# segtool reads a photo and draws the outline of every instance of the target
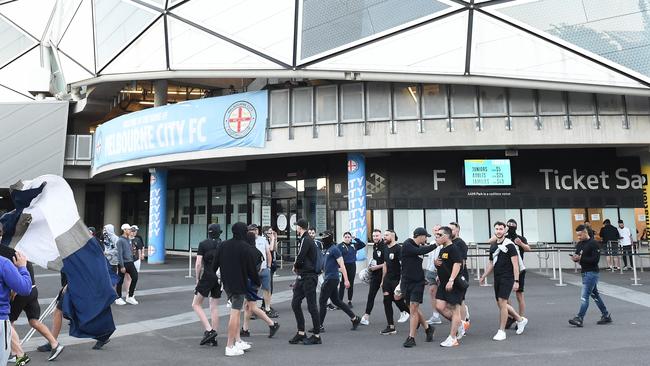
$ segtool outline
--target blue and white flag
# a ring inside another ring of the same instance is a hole
[[[68,284],[62,303],[64,316],[71,321],[70,335],[75,337],[90,338],[108,337],[114,332],[115,328],[110,306],[117,297],[110,280],[107,263],[99,242],[93,237],[79,216],[71,188],[63,178],[55,175],[44,175],[30,181],[21,181],[10,187],[15,210],[3,215],[0,220],[6,229],[2,238],[1,245],[7,245],[25,254],[30,261],[44,268],[61,271],[67,276]]]

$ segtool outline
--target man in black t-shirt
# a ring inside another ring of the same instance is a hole
[[[221,285],[216,274],[211,271],[216,251],[221,242],[220,235],[222,231],[219,224],[210,224],[208,227],[208,238],[200,243],[198,247],[195,266],[196,280],[196,285],[194,298],[192,304],[192,308],[199,318],[205,330],[200,345],[204,345],[209,343],[214,346],[218,345],[216,339],[219,320],[218,311],[218,303],[221,296]],[[203,308],[203,299],[209,296],[211,320],[209,322]]]
[[[383,335],[392,335],[397,333],[394,322],[392,303],[394,302],[400,312],[400,320],[397,322],[406,322],[409,318],[409,310],[403,298],[395,299],[395,290],[400,281],[401,273],[401,246],[397,241],[395,232],[392,230],[386,230],[384,234],[384,252],[383,256],[385,260],[382,269],[384,278],[382,283],[383,301],[384,308],[387,321],[387,327],[379,333]]]
[[[494,224],[494,234],[496,237],[496,242],[491,245],[490,250],[488,267],[480,279],[481,284],[489,274],[494,271],[494,288],[496,301],[500,312],[500,328],[492,339],[496,341],[501,341],[506,339],[505,329],[507,320],[509,314],[517,321],[517,334],[522,334],[528,321],[525,317],[521,317],[508,303],[509,296],[512,291],[517,291],[519,287],[519,257],[514,243],[506,237],[506,224],[502,222],[498,221]]]
[[[383,264],[385,260],[384,255],[384,250],[385,244],[382,238],[382,232],[378,229],[374,229],[372,235],[373,244],[372,251],[372,259],[368,266],[368,270],[370,271],[370,280],[365,312],[361,320],[361,325],[370,325],[369,319],[371,312],[374,306],[375,298],[380,289],[383,278]]]
[[[451,321],[449,337],[439,345],[443,347],[453,347],[459,345],[457,338],[459,327],[462,327],[460,310],[460,306],[462,302],[463,290],[455,284],[456,278],[462,275],[461,271],[463,262],[461,248],[451,242],[452,231],[449,227],[445,226],[439,228],[435,234],[436,244],[442,246],[435,263],[437,268],[439,282],[436,294],[436,307],[439,313]]]
[[[463,276],[465,280],[469,281],[469,272],[466,264],[468,256],[468,246],[464,240],[459,237],[460,229],[460,225],[455,222],[449,223],[449,227],[452,231],[452,244],[456,245],[459,249],[462,257],[461,276]],[[462,296],[462,302],[460,308],[461,317],[463,328],[458,330],[462,334],[457,338],[461,339],[470,327],[470,320],[468,307],[466,303],[466,296],[467,288],[464,288]]]

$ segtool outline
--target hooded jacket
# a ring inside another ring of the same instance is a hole
[[[243,295],[247,293],[247,280],[250,278],[255,285],[260,286],[261,284],[258,274],[255,268],[254,258],[250,246],[246,240],[247,227],[245,223],[237,222],[232,227],[233,238],[225,241],[218,247],[213,264],[213,272],[220,270],[222,284],[226,292],[229,296],[236,295]]]
[[[104,226],[103,233],[103,239],[102,241],[104,245],[102,249],[105,256],[111,265],[115,266],[119,264],[119,255],[117,247],[117,243],[119,238],[114,232],[114,227],[111,223]]]

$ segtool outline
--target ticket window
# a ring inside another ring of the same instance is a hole
[[[603,221],[605,220],[604,213],[604,208],[587,208],[587,214],[586,219],[590,221],[591,227],[595,233],[595,240],[600,241],[601,239],[599,235],[601,229],[603,225]]]

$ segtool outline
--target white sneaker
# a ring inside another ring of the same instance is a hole
[[[528,319],[524,317],[522,317],[522,320],[518,322],[516,322],[517,326],[516,334],[520,335],[521,334],[523,333],[526,326],[528,322]]]
[[[411,315],[407,312],[401,312],[400,317],[398,320],[398,323],[403,323],[409,320],[410,316]]]
[[[461,322],[457,329],[457,339],[459,340],[463,338],[465,334],[465,331],[463,322]]]
[[[231,346],[233,347],[225,347],[225,356],[239,356],[244,355],[244,351],[236,347],[236,345]]]
[[[465,321],[470,322],[470,316],[469,309],[467,305],[465,305],[466,318]]]
[[[427,323],[431,325],[432,324],[439,325],[437,324],[442,324],[442,321],[439,315],[434,315],[428,319],[427,322]]]
[[[371,323],[369,321],[369,317],[363,316],[360,321],[360,324],[363,325],[367,326]]]
[[[250,349],[251,348],[251,344],[247,342],[243,341],[237,341],[234,346],[235,347],[242,351],[246,351]]]
[[[501,341],[506,340],[506,334],[504,330],[499,329],[493,338],[494,341]]]
[[[226,308],[231,308],[232,305],[230,300],[228,300],[226,306],[228,307]]]
[[[452,337],[453,336],[448,336],[446,340],[441,343],[440,344],[441,347],[454,347],[459,346],[459,343],[457,339]]]
[[[117,305],[122,306],[122,305],[126,305],[126,302],[121,297],[117,299],[116,299],[114,303]]]
[[[127,297],[125,302],[132,305],[137,305],[140,303],[135,299],[134,295],[133,297]]]

